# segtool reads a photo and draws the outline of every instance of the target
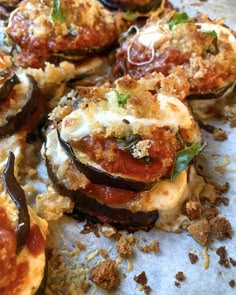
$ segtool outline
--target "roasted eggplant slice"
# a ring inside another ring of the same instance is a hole
[[[0,294],[11,294],[28,295],[35,294],[39,289],[42,295],[46,286],[47,268],[45,249],[45,242],[47,231],[47,223],[36,215],[31,208],[27,206],[24,192],[16,180],[14,173],[14,154],[10,152],[8,161],[0,182],[0,266]]]
[[[123,39],[121,46],[117,53],[116,60],[116,65],[114,68],[114,75],[119,75],[130,74],[132,77],[139,78],[153,72],[160,72],[167,75],[173,71],[178,65],[184,69],[190,84],[190,98],[196,97],[206,99],[220,97],[235,81],[236,77],[235,63],[236,65],[236,42],[235,33],[227,27],[218,22],[210,20],[205,16],[200,16],[196,19],[190,19],[186,13],[178,13],[174,11],[169,11],[160,18],[154,17],[150,19],[144,27],[140,28],[136,27],[136,32],[133,34],[126,34],[126,39]]]
[[[154,11],[159,8],[163,1],[164,0],[146,0],[142,1],[138,0],[100,0],[100,2],[104,4],[106,6],[111,9],[118,9],[120,8],[121,10],[126,11],[138,12],[142,14],[145,14],[151,11]]]
[[[20,47],[20,51],[15,60],[24,66],[37,67],[43,67],[45,61],[56,55],[63,55],[76,60],[87,56],[92,53],[101,52],[113,45],[118,36],[118,31],[113,16],[110,11],[106,10],[98,1],[92,0],[68,0],[61,0],[59,6],[55,4],[53,0],[46,1],[28,0],[20,3],[17,9],[13,11],[10,17],[7,32],[11,39]]]
[[[120,188],[129,189],[136,191],[148,190],[152,188],[157,182],[158,181],[155,181],[147,183],[130,179],[126,179],[119,176],[115,176],[93,166],[89,164],[90,163],[85,164],[82,162],[80,160],[75,154],[71,146],[61,138],[59,134],[58,133],[58,137],[61,145],[64,149],[72,158],[75,164],[79,171],[83,173],[91,182],[98,184],[105,184],[109,186],[112,186]]]
[[[162,177],[169,177],[176,154],[182,147],[177,133],[188,133],[190,137],[185,139],[189,142],[197,140],[195,136],[200,134],[186,105],[177,98],[159,94],[155,88],[158,78],[153,76],[152,82],[155,87],[150,89],[150,80],[135,81],[126,76],[116,82],[116,88],[99,87],[90,88],[91,94],[81,93],[86,89],[78,87],[78,96],[72,104],[76,106],[76,100],[80,99],[76,108],[66,112],[66,116],[60,118],[61,122],[58,122],[58,135],[60,143],[74,162],[80,172],[84,173],[89,180],[93,183],[137,191],[150,190]],[[64,106],[67,111],[70,106]],[[172,116],[174,121],[169,121]]]
[[[154,189],[150,191],[140,192],[139,193],[127,190],[123,190],[106,186],[93,184],[81,174],[71,160],[62,149],[58,140],[55,127],[48,130],[47,139],[44,146],[44,155],[49,177],[60,194],[71,197],[75,201],[74,215],[78,217],[82,215],[89,218],[94,221],[98,221],[102,223],[108,222],[119,227],[131,226],[136,227],[148,227],[152,225],[158,217],[158,211],[160,211],[162,216],[167,215],[174,210],[179,209],[188,196],[187,176],[187,172],[183,171],[175,180],[161,180]]]
[[[39,102],[39,98],[40,94],[36,83],[32,77],[23,73],[17,73],[13,75],[14,79],[12,81],[11,79],[6,81],[7,85],[3,86],[6,90],[5,95],[9,94],[7,98],[5,96],[4,101],[0,101],[0,137],[6,136],[11,134],[20,129],[22,125],[26,124],[26,123],[30,116],[34,113],[38,106]]]

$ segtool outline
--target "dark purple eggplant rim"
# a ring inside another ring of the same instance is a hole
[[[125,2],[109,0],[99,0],[102,4],[109,8],[113,10],[116,10],[120,8],[121,10],[126,11],[138,12],[144,14],[145,14],[151,11],[154,11],[159,8],[162,3],[162,0],[152,0],[147,4],[144,5],[130,2]]]
[[[18,254],[24,246],[26,244],[27,240],[30,230],[30,217],[28,211],[27,204],[24,191],[18,183],[14,175],[14,165],[15,157],[14,155],[10,150],[6,166],[3,172],[2,177],[3,183],[6,190],[12,200],[15,204],[18,210],[18,219],[19,217],[18,224],[16,230],[16,241],[17,239],[16,253]]]
[[[130,210],[123,208],[116,208],[103,204],[92,198],[88,196],[84,193],[78,190],[75,191],[69,190],[63,185],[59,181],[53,170],[53,167],[48,158],[46,156],[46,166],[48,174],[50,179],[54,185],[55,189],[60,193],[69,197],[75,202],[75,206],[72,214],[71,215],[72,217],[77,218],[81,217],[86,218],[96,223],[98,222],[103,223],[109,223],[121,229],[122,228],[126,229],[131,227],[139,229],[141,228],[148,229],[153,226],[159,215],[157,209],[149,212],[144,212],[140,211],[136,212],[131,212]]]
[[[106,172],[100,170],[90,165],[83,164],[76,156],[72,148],[69,143],[65,142],[61,137],[59,132],[57,128],[57,131],[58,139],[62,147],[70,158],[72,159],[78,170],[84,174],[92,183],[99,184],[104,184],[108,186],[119,188],[126,189],[138,192],[142,191],[149,190],[155,186],[158,182],[159,180],[147,183],[130,179],[125,179],[119,176],[114,176]]]
[[[28,80],[29,79],[31,86],[31,90],[26,94],[27,98],[29,97],[28,101],[27,102],[22,109],[21,112],[17,113],[16,116],[8,118],[8,122],[3,126],[0,126],[0,138],[6,136],[6,135],[10,135],[17,131],[21,128],[34,112],[37,108],[39,103],[39,98],[40,96],[38,87],[34,79],[29,75],[27,75]]]

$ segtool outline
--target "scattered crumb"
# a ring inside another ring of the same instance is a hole
[[[206,124],[201,121],[199,121],[199,124],[200,128],[201,128],[206,131],[212,134],[213,134],[213,138],[218,141],[223,141],[227,139],[228,138],[227,134],[228,133],[220,128],[218,128],[209,124]]]
[[[148,294],[146,295],[150,294],[151,290],[151,287],[147,285],[145,287],[144,285],[144,290],[145,294]]]
[[[193,253],[188,253],[188,254],[191,264],[195,264],[198,260],[199,259],[197,255]]]
[[[86,249],[86,245],[81,243],[80,241],[76,241],[76,243],[75,243],[78,249],[82,250]]]
[[[98,226],[95,224],[93,224],[89,222],[88,222],[85,224],[84,225],[83,231],[82,229],[80,233],[85,234],[91,233],[91,232],[95,234],[96,237],[100,237],[100,235],[98,231]]]
[[[202,210],[201,205],[200,206],[199,202],[192,201],[188,201],[186,204],[186,212],[189,219],[192,220],[200,218]]]
[[[208,269],[209,267],[210,260],[209,257],[208,248],[209,247],[205,246],[203,251],[204,265],[204,269]]]
[[[188,227],[187,229],[189,232],[197,242],[201,244],[201,245],[205,245],[207,242],[209,234],[209,223],[207,219],[205,218],[203,218],[198,221],[197,221],[189,226]]]
[[[224,240],[226,238],[231,238],[232,232],[232,228],[230,223],[226,218],[222,217],[216,217],[211,220],[210,221],[211,230],[212,234],[216,237],[216,239],[220,240]]]
[[[207,219],[208,221],[212,219],[218,215],[219,213],[218,209],[214,207],[210,207],[212,208],[206,208],[203,213],[203,217]]]
[[[146,294],[150,294],[151,291],[151,287],[147,285],[148,280],[147,279],[146,274],[143,270],[143,272],[137,276],[134,276],[134,279],[136,282],[144,287],[143,289],[145,293]]]
[[[116,229],[112,227],[112,226],[108,224],[104,224],[103,226],[102,224],[101,230],[104,236],[108,238],[112,237],[113,235],[117,233]]]
[[[143,246],[137,245],[137,248],[141,251],[145,253],[148,253],[153,252],[157,254],[160,254],[160,250],[158,241],[156,240],[154,240],[148,245]]]
[[[107,260],[105,261],[100,263],[91,269],[90,274],[90,280],[92,281],[100,287],[109,290],[115,288],[118,284],[118,272],[117,268],[116,261],[112,260]]]
[[[137,276],[134,276],[134,279],[138,284],[145,285],[147,284],[147,279],[146,274],[143,270],[143,272]]]
[[[229,199],[226,197],[221,197],[220,200],[223,205],[228,206],[229,204]]]
[[[181,287],[181,284],[179,282],[175,281],[175,286],[179,288]]]
[[[82,280],[80,286],[82,291],[85,293],[87,293],[91,286],[90,285],[88,281],[87,280],[83,280],[83,282]]]
[[[236,260],[232,259],[234,258],[229,257],[229,260],[232,266],[235,267],[236,267]]]
[[[125,257],[129,256],[133,254],[133,249],[130,244],[127,238],[123,235],[122,235],[119,240],[120,241],[116,242],[116,247],[117,251],[121,257]]]
[[[223,141],[227,139],[228,137],[227,132],[223,130],[220,128],[215,128],[213,132],[213,136],[215,140],[219,141]]]
[[[175,277],[178,281],[182,281],[181,282],[185,280],[185,276],[183,272],[181,271],[179,271],[175,276]]]
[[[229,286],[232,288],[234,288],[236,284],[235,280],[231,280],[230,282],[229,280]]]
[[[100,253],[103,258],[106,259],[108,258],[108,254],[106,249],[102,248],[100,248]]]
[[[216,250],[216,254],[220,257],[219,264],[225,267],[226,268],[230,268],[230,266],[229,261],[227,257],[227,253],[225,248],[226,247],[222,246],[220,247]]]

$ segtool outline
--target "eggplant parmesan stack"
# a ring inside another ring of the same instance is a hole
[[[14,175],[14,154],[10,152],[7,164],[3,172],[0,182],[0,294],[5,295],[21,295],[43,294],[46,286],[47,268],[47,264],[45,250],[45,241],[47,233],[47,222],[37,216],[30,207],[27,207],[25,196],[23,190],[18,183]]]
[[[236,77],[236,43],[235,32],[223,25],[221,20],[212,21],[205,15],[199,16],[195,19],[190,19],[186,13],[177,13],[176,11],[166,10],[162,16],[150,18],[144,27],[140,28],[136,26],[131,27],[126,34],[126,38],[122,39],[121,46],[116,55],[116,64],[114,68],[114,75],[119,76],[128,74],[135,78],[139,78],[153,72],[160,72],[167,76],[176,66],[181,65],[187,75],[190,86],[190,96],[199,96],[202,98],[215,98],[223,95],[226,90],[234,84]]]
[[[75,203],[75,212],[87,215],[101,222],[107,222],[120,226],[148,226],[154,223],[158,217],[158,211],[171,211],[184,202],[187,192],[187,168],[193,157],[199,153],[203,147],[198,127],[194,120],[188,107],[176,94],[180,85],[184,88],[186,84],[183,73],[180,69],[177,76],[165,77],[160,74],[155,74],[137,81],[128,76],[118,79],[113,86],[105,84],[99,87],[77,87],[75,91],[67,95],[67,102],[55,108],[50,116],[52,123],[47,131],[46,140],[43,150],[49,176],[61,194],[72,197]]]
[[[11,65],[8,66],[5,61],[3,56],[0,56],[0,137],[12,134],[18,130],[24,125],[26,125],[28,121],[36,111],[40,104],[40,94],[36,83],[31,76],[26,74],[20,70],[15,68]],[[25,128],[31,130],[31,128],[34,124],[31,122],[29,128]]]
[[[95,53],[103,52],[110,47],[116,41],[118,34],[115,22],[111,13],[102,6],[98,1],[92,0],[63,0],[59,1],[53,0],[40,1],[36,0],[25,0],[19,4],[18,8],[12,12],[6,31],[11,40],[16,44],[19,51],[16,59],[21,65],[38,68],[44,66],[44,62],[49,59],[70,60],[78,60],[90,56]]]

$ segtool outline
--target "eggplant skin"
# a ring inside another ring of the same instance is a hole
[[[132,190],[138,192],[142,191],[149,190],[155,186],[158,181],[159,180],[147,183],[130,179],[126,179],[119,176],[115,176],[103,171],[96,168],[90,165],[87,165],[83,163],[78,159],[73,151],[72,147],[66,142],[62,139],[58,130],[58,138],[61,145],[68,155],[73,161],[79,171],[83,173],[92,183],[101,184],[106,184],[104,185],[125,189]]]
[[[28,101],[24,106],[19,113],[16,114],[16,116],[9,118],[7,124],[3,125],[5,126],[0,127],[0,137],[4,137],[5,136],[10,135],[19,130],[26,122],[36,110],[38,106],[40,97],[40,93],[37,85],[35,81],[31,76],[27,75],[32,87],[30,92],[25,95],[30,95],[30,99]]]
[[[9,96],[15,85],[19,83],[20,82],[18,76],[15,74],[14,74],[6,80],[0,89],[0,102],[6,101]]]
[[[211,92],[212,93],[207,93],[191,94],[187,96],[187,99],[190,100],[199,99],[206,100],[215,99],[224,96],[224,94],[232,88],[232,91],[235,85],[235,83],[229,83],[229,84],[216,90]]]
[[[119,8],[124,11],[127,11],[138,12],[142,14],[145,14],[151,11],[155,11],[158,7],[159,8],[162,3],[162,0],[151,0],[147,3],[146,4],[136,3],[136,1],[131,1],[133,0],[128,1],[116,0],[100,0],[100,2],[106,6],[111,9],[119,9]]]
[[[18,225],[16,231],[17,245],[16,249],[17,255],[25,245],[30,231],[30,219],[27,206],[25,195],[23,190],[19,184],[18,183],[14,175],[14,165],[15,157],[13,153],[9,151],[9,154],[7,164],[3,172],[2,178],[3,180],[4,185],[10,197],[15,204],[19,212],[18,217],[19,218]]]
[[[48,175],[57,190],[63,195],[70,197],[75,203],[75,207],[72,216],[76,218],[83,217],[88,219],[93,222],[108,223],[120,229],[124,228],[125,229],[130,228],[139,229],[143,229],[147,230],[151,228],[159,217],[158,211],[144,212],[141,211],[133,213],[127,209],[119,208],[114,208],[104,204],[99,203],[97,200],[90,197],[83,193],[78,190],[75,191],[69,190],[64,186],[59,183],[56,175],[54,174],[52,166],[46,157],[46,164]]]

